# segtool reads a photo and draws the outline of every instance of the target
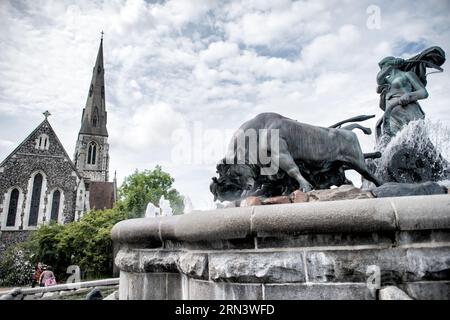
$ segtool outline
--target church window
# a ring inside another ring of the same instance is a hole
[[[30,226],[36,226],[38,218],[40,202],[42,186],[43,178],[42,174],[38,173],[34,177],[32,193],[30,209],[28,224]]]
[[[42,134],[36,139],[36,143],[35,148],[41,150],[48,150],[49,148],[49,139],[48,135],[44,134]]]
[[[89,93],[89,97],[91,97],[93,93],[93,84],[90,85]]]
[[[95,142],[91,142],[89,145],[88,150],[88,154],[87,163],[90,164],[95,164],[96,162],[96,160],[97,146]]]
[[[102,86],[101,93],[102,98],[104,99],[105,97],[105,90],[104,86]]]
[[[57,222],[58,221],[58,217],[60,204],[61,193],[59,190],[55,190],[53,194],[52,201],[51,211],[50,220],[52,220]]]
[[[16,188],[11,191],[9,205],[7,216],[7,220],[6,225],[8,227],[15,226],[16,217],[18,205],[19,194],[19,190]]]

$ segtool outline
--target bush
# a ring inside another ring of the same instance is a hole
[[[0,259],[0,287],[5,286],[23,286],[30,285],[34,269],[33,265],[30,261],[30,252],[29,252],[19,244],[11,247],[6,250],[2,255],[2,259]]]
[[[95,278],[108,277],[112,275],[113,261],[113,246],[111,238],[111,228],[119,221],[126,219],[126,214],[117,208],[99,211],[91,211],[83,215],[80,221],[61,225],[53,223],[49,225],[43,225],[31,235],[30,239],[25,245],[29,251],[33,253],[32,263],[41,262],[52,266],[58,281],[68,278],[66,272],[68,265],[78,265],[85,276],[91,278]]]

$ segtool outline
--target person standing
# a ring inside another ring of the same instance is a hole
[[[39,281],[40,287],[46,287],[56,285],[56,279],[54,274],[50,266],[48,266],[44,268],[44,270],[41,275]]]

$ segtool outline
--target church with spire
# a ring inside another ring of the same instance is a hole
[[[117,186],[115,176],[113,181],[109,183],[109,151],[105,94],[103,51],[103,32],[99,47],[86,100],[81,116],[81,125],[78,135],[73,159],[70,158],[49,121],[50,112],[44,112],[44,119],[0,164],[0,253],[7,247],[26,238],[30,231],[37,229],[39,225],[52,222],[63,223],[79,220],[84,213],[92,209],[108,209],[113,207],[117,196]]]
[[[99,181],[104,182],[108,181],[109,153],[107,122],[107,114],[105,104],[104,69],[103,62],[103,39],[102,37],[94,68],[86,103],[82,113],[81,126],[78,136],[74,158],[75,166],[83,176],[93,181]]]

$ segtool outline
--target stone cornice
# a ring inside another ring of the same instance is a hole
[[[124,244],[158,244],[166,240],[185,241],[189,242],[234,239],[240,239],[251,237],[291,236],[300,234],[325,233],[395,231],[438,229],[450,229],[450,195],[433,195],[425,196],[348,200],[308,203],[273,205],[221,209],[205,211],[195,211],[189,214],[169,217],[142,218],[125,220],[118,223],[112,229],[112,240]]]

